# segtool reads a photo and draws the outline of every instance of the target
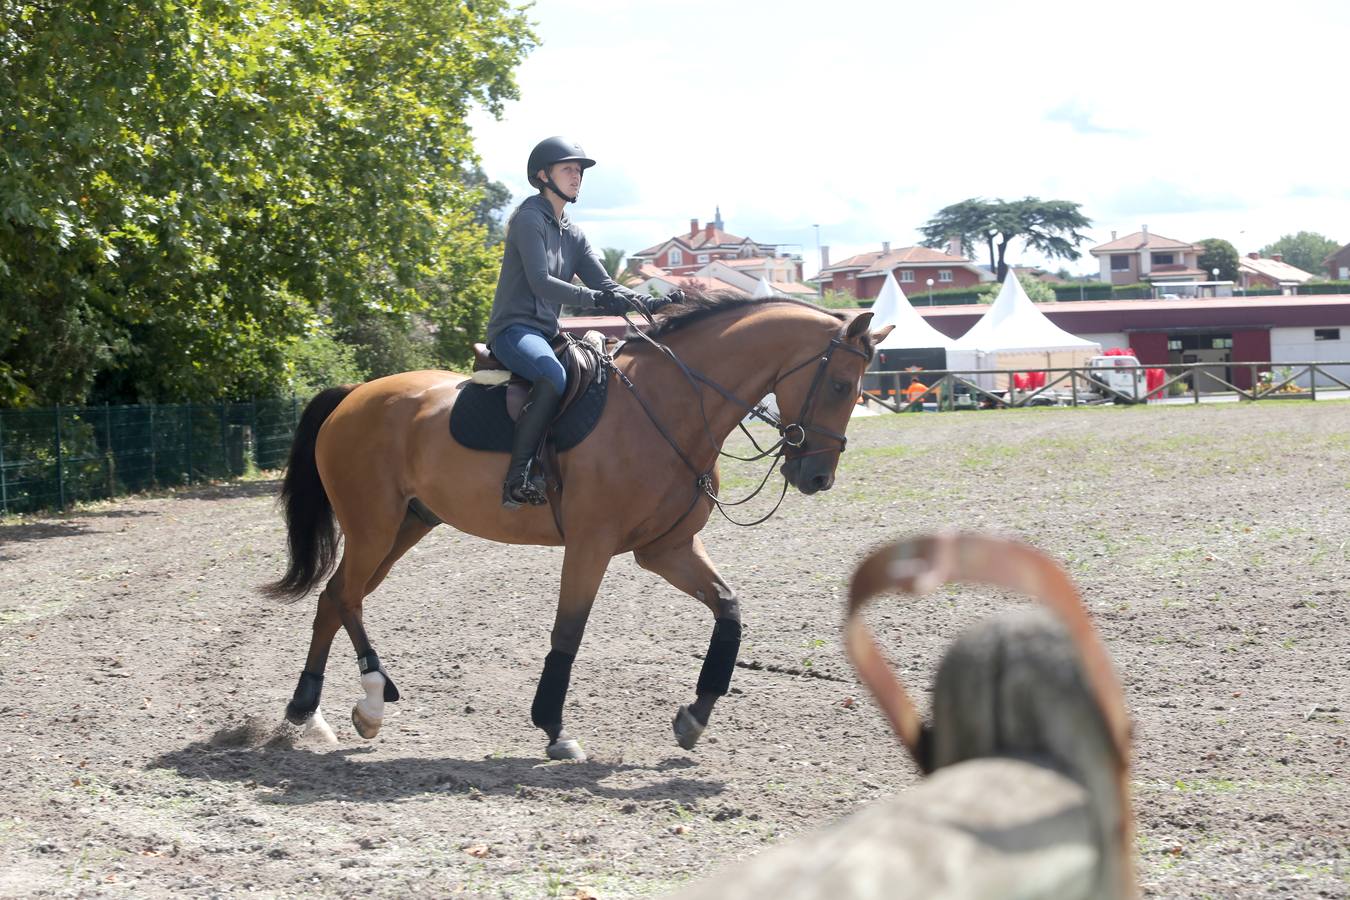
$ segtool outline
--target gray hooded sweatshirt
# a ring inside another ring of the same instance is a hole
[[[550,339],[559,332],[558,315],[562,304],[581,306],[593,305],[596,291],[619,290],[620,286],[609,277],[580,228],[565,217],[559,222],[548,201],[538,194],[523,201],[510,220],[504,248],[504,257],[485,338],[489,344],[508,326],[519,324],[535,329]],[[571,283],[574,275],[579,277],[586,287]]]

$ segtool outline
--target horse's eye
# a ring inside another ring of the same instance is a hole
[[[838,394],[842,395],[848,393],[852,387],[848,382],[836,380],[832,382],[832,389]]]

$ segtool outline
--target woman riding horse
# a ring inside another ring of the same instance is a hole
[[[516,425],[508,470],[502,492],[502,505],[509,509],[548,503],[543,474],[531,474],[531,464],[567,386],[565,372],[551,346],[559,331],[558,316],[561,305],[594,306],[615,314],[637,305],[645,305],[650,313],[659,303],[620,286],[607,274],[580,228],[564,214],[565,204],[577,202],[585,170],[596,164],[578,145],[558,135],[539,142],[528,157],[527,179],[540,192],[522,202],[509,219],[503,261],[485,338],[495,357],[510,370],[533,383]],[[575,274],[586,286],[572,283]]]

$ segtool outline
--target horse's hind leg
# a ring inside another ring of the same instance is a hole
[[[325,668],[332,641],[339,627],[346,624],[336,597],[341,596],[348,568],[348,560],[346,554],[329,583],[320,594],[308,656],[294,695],[287,707],[287,720],[326,732],[325,736],[331,738],[331,731],[323,721],[319,706]],[[401,524],[393,545],[365,584],[362,598],[373,592],[384,579],[395,562],[432,529],[409,512]],[[366,737],[373,737],[379,729],[384,701],[397,699],[397,690],[375,658],[374,673],[384,678],[378,686],[373,684],[378,678],[369,679],[372,683],[367,689],[366,707],[356,728]],[[361,606],[358,601],[353,627],[359,631],[365,643],[365,651],[357,644],[358,658],[372,654],[361,623]],[[363,686],[371,673],[363,671]]]
[[[741,623],[739,604],[735,593],[720,576],[709,559],[700,538],[696,534],[689,543],[653,555],[639,550],[634,555],[639,565],[662,576],[674,586],[704,603],[714,615],[713,631],[696,687],[696,700],[688,706],[680,706],[672,722],[678,744],[688,751],[693,748],[705,729],[717,699],[727,693],[740,645]]]
[[[310,646],[305,666],[291,700],[286,707],[286,719],[296,725],[303,725],[307,734],[312,730],[330,742],[336,742],[331,730],[323,718],[319,705],[327,659],[332,640],[342,623],[336,607],[325,588],[319,596]]]

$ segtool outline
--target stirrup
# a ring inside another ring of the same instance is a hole
[[[502,506],[508,509],[517,509],[524,505],[540,506],[548,504],[546,485],[542,477],[537,475],[533,477],[526,477],[518,481],[509,477],[503,486]]]

